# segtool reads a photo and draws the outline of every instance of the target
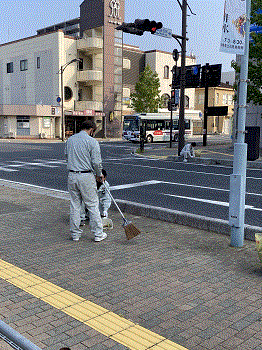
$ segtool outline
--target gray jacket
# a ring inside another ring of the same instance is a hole
[[[100,148],[98,141],[92,137],[88,135],[84,130],[78,133],[71,136],[67,141],[65,145],[65,155],[67,159],[67,169],[75,171],[83,171],[92,170],[95,175],[100,177],[103,174],[101,173],[102,167],[102,162]]]

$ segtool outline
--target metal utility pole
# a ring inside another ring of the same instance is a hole
[[[233,174],[230,175],[230,190],[229,213],[229,223],[231,227],[231,246],[236,247],[242,247],[244,242],[244,227],[245,205],[246,177],[247,149],[247,145],[245,142],[245,129],[246,111],[247,83],[248,71],[249,49],[250,21],[251,0],[246,0],[246,13],[247,19],[246,23],[245,44],[245,48],[244,55],[241,56],[240,79],[239,89],[238,116],[237,140],[234,146],[234,153]]]
[[[61,109],[62,127],[62,141],[66,140],[65,139],[65,123],[64,106],[64,93],[63,78],[63,74],[67,66],[75,62],[79,62],[81,60],[76,58],[74,59],[73,59],[67,63],[61,66],[59,72],[61,75]]]
[[[185,69],[186,61],[186,42],[187,14],[187,7],[188,5],[186,0],[182,0],[182,7],[181,5],[182,13],[182,28],[181,49],[181,76],[180,95],[179,116],[179,125],[178,146],[178,156],[183,148],[185,142],[184,137],[185,131],[184,116],[184,112],[185,90],[185,79],[186,67]]]
[[[203,133],[203,146],[206,146],[207,144],[207,127],[208,109],[208,101],[209,83],[209,63],[206,63],[205,70],[205,82],[204,101],[204,114]],[[202,73],[203,75],[203,72]]]

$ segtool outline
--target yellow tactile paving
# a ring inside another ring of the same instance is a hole
[[[0,278],[1,278],[60,310],[65,313],[89,326],[102,334],[107,336],[132,350],[144,350],[148,349],[157,350],[187,350],[187,349],[171,341],[136,324],[114,313],[73,293],[51,283],[41,278],[4,261],[0,259]]]
[[[164,340],[165,340],[165,338],[142,327],[137,325],[133,326],[135,327],[131,327],[114,335],[111,336],[111,340],[112,339],[123,344],[129,344],[125,346],[131,346],[131,349],[138,350],[142,350],[150,348],[156,344]]]
[[[42,298],[51,295],[56,294],[65,290],[49,282],[44,282],[44,283],[32,286],[30,286],[24,289],[26,292],[35,296],[38,298]]]
[[[11,264],[2,260],[0,260],[0,269],[8,267],[13,267],[15,266]]]
[[[41,298],[44,301],[50,304],[58,309],[62,309],[66,307],[71,306],[78,303],[85,301],[86,300],[70,292],[64,290],[64,291]]]
[[[101,307],[89,301],[84,301],[82,303],[68,307],[62,310],[65,312],[65,313],[75,318],[76,318],[82,322],[87,321],[92,318],[94,318],[98,316],[108,312],[108,310]]]
[[[111,312],[109,312],[88,321],[85,321],[84,323],[94,329],[107,336],[110,336],[123,330],[129,327],[134,326],[134,323],[123,318]]]
[[[174,343],[167,339],[162,342],[159,342],[161,343],[155,345],[151,348],[149,349],[156,350],[189,350],[184,347],[180,345]]]
[[[45,280],[39,277],[29,273],[27,274],[21,275],[16,277],[12,277],[10,274],[10,278],[5,278],[7,281],[13,284],[22,289],[26,288],[27,287],[43,283],[45,282]]]

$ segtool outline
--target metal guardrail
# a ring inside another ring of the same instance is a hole
[[[2,321],[0,319],[0,338],[1,338],[5,341],[12,347],[17,350],[41,350],[40,348],[24,337],[19,333],[9,326]]]

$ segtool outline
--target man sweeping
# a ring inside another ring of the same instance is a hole
[[[80,132],[72,136],[67,140],[65,148],[65,154],[67,159],[68,179],[68,188],[70,196],[70,229],[73,241],[78,241],[81,236],[82,230],[80,227],[80,217],[81,205],[82,199],[88,211],[90,219],[89,223],[91,231],[94,235],[94,241],[99,242],[105,239],[108,235],[103,230],[103,225],[99,210],[99,201],[97,191],[97,181],[102,182],[102,163],[99,142],[92,137],[96,129],[96,124],[92,121],[88,120],[88,121],[83,122]]]

